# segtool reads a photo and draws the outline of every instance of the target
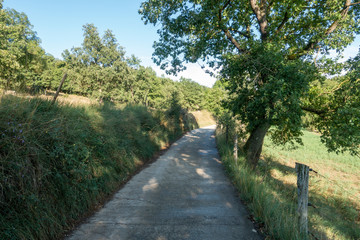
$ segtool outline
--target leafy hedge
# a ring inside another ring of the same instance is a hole
[[[54,239],[71,227],[71,223],[86,213],[103,198],[115,191],[121,183],[148,159],[152,157],[160,148],[172,141],[188,130],[197,127],[195,120],[183,112],[177,118],[161,111],[150,110],[143,106],[129,105],[120,108],[109,104],[105,104],[101,106],[74,106],[63,104],[56,104],[52,106],[49,101],[35,98],[30,99],[13,96],[3,96],[0,100],[0,239]]]

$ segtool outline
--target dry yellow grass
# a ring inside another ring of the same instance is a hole
[[[211,113],[205,110],[201,110],[203,111],[195,111],[191,112],[195,118],[199,126],[200,127],[204,127],[214,125],[216,124],[216,120],[215,119]]]
[[[58,96],[56,101],[59,103],[64,103],[69,104],[74,106],[85,105],[90,105],[98,103],[95,99],[89,99],[91,98],[76,95],[61,93],[60,92]],[[47,91],[46,94],[34,95],[24,94],[13,91],[6,91],[2,93],[5,95],[12,95],[20,97],[29,98],[38,97],[42,99],[52,100],[54,98],[55,92],[56,91]]]

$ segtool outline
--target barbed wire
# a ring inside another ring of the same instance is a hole
[[[310,168],[309,170],[312,172],[313,172],[317,175],[325,179],[333,184],[337,186],[347,193],[349,195],[353,197],[358,200],[360,200],[360,198],[352,193],[348,190],[346,189],[338,183],[335,181],[321,174],[317,171],[314,170]]]
[[[330,182],[338,187],[349,195],[353,197],[358,200],[360,200],[360,198],[352,193],[350,192],[342,186],[337,182],[327,177],[322,174],[321,174],[317,171],[311,168],[309,168],[309,171],[312,172],[318,176],[326,180],[326,181]],[[319,214],[321,214],[321,209],[320,209],[309,202],[308,205],[308,206],[312,206],[318,213]],[[320,240],[319,239],[315,234],[310,231],[308,231],[309,234],[313,239],[318,240]],[[355,208],[357,212],[358,211],[360,217],[360,208],[359,210],[356,206]]]

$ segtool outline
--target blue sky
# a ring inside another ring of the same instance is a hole
[[[144,25],[138,12],[142,0],[70,0],[4,0],[3,4],[5,8],[12,8],[27,15],[35,30],[42,41],[42,47],[49,53],[58,58],[61,58],[61,54],[64,50],[81,45],[83,38],[82,26],[87,23],[93,23],[98,29],[101,36],[106,29],[112,30],[116,36],[120,45],[124,47],[128,56],[132,54],[141,59],[143,66],[150,66],[156,71],[159,76],[164,73],[152,62],[151,57],[153,52],[152,45],[158,38],[155,26],[149,25]],[[204,72],[198,64],[190,64],[187,71],[180,73],[178,77],[170,76],[173,79],[177,79],[181,76],[192,79],[203,85],[211,87],[216,80]],[[347,57],[356,55],[359,49],[360,43],[360,38],[358,37],[353,45],[352,44],[344,54]]]

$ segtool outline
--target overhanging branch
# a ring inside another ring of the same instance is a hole
[[[354,2],[356,3],[352,3],[347,6],[351,6],[355,5],[360,4],[360,2]]]
[[[288,13],[288,10],[286,10],[284,17],[282,21],[275,32],[276,35],[279,33],[289,19],[290,17]]]
[[[345,19],[351,6],[358,4],[360,4],[360,2],[352,3],[351,4],[351,0],[346,0],[344,4],[344,6],[340,12],[341,16],[342,17],[338,19],[333,22],[326,31],[322,34],[323,36],[319,34],[309,40],[308,44],[306,44],[304,48],[301,50],[287,57],[289,60],[293,60],[305,55],[306,54],[310,51],[314,49],[320,41],[321,41],[326,37],[335,31],[341,21]]]
[[[241,35],[247,38],[247,39],[251,39],[249,38],[251,37],[249,31],[244,32],[243,30],[242,32],[234,29],[231,29],[231,31],[233,31],[239,34],[240,35]]]
[[[242,52],[246,52],[246,50],[242,48],[238,41],[234,38],[228,29],[224,26],[223,27],[222,18],[222,14],[225,9],[230,5],[231,1],[232,0],[228,0],[223,7],[219,9],[219,12],[218,17],[219,27],[223,32],[229,41],[237,48],[239,52],[244,53]]]
[[[242,48],[240,44],[235,40],[237,39],[234,39],[229,30],[222,29],[224,30],[221,31],[223,31],[225,35],[233,44],[239,51],[240,52],[246,52],[246,50]]]
[[[326,112],[326,111],[318,109],[316,109],[306,106],[301,106],[301,109],[308,112],[316,114],[320,116],[324,115]]]

